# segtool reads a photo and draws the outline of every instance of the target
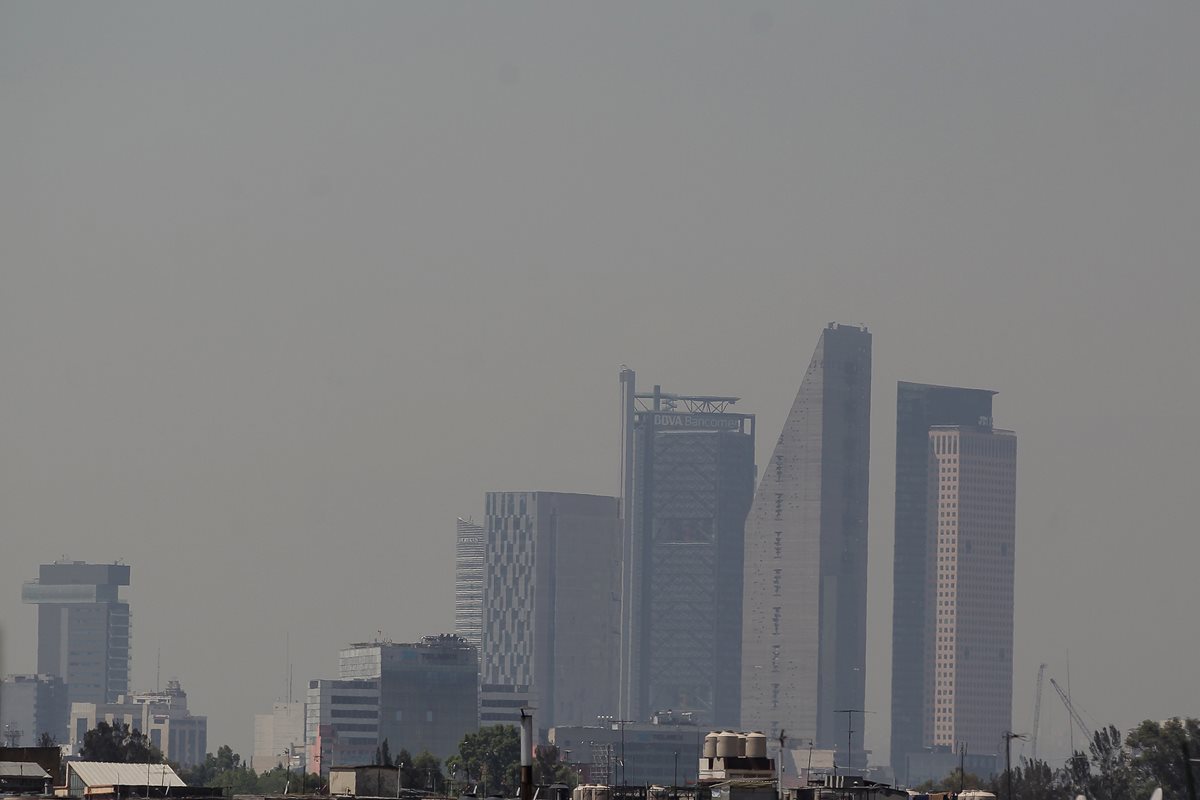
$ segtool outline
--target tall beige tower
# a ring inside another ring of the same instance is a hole
[[[1005,731],[1011,729],[1015,519],[1016,436],[1011,432],[991,429],[989,419],[984,426],[932,426],[929,431],[929,486],[927,598],[925,664],[925,746],[955,748],[964,742],[971,752],[996,752]]]

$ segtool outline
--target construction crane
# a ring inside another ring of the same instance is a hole
[[[1084,722],[1072,704],[1069,697],[1066,693],[1052,677],[1050,683],[1060,697],[1073,721],[1079,728],[1089,742],[1094,738],[1091,729]]]
[[[1037,757],[1037,747],[1041,705],[1044,673],[1048,664],[1042,663],[1039,667],[1037,680],[1037,684],[1034,714],[1031,737],[1031,759],[1036,761]]]

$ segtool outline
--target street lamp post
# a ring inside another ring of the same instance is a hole
[[[677,749],[674,753],[674,770],[673,785],[672,787],[674,800],[678,800],[678,763],[679,753]]]
[[[1003,735],[1005,740],[1006,760],[1006,790],[1007,800],[1012,800],[1012,783],[1011,760],[1011,742],[1014,738],[1023,740],[1027,738],[1024,734],[1017,734],[1010,731],[1006,731]]]

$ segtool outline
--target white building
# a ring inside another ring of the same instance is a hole
[[[255,714],[254,743],[252,765],[254,769],[261,772],[279,766],[286,766],[286,753],[304,746],[305,738],[305,704],[301,702],[275,702],[271,714]]]

